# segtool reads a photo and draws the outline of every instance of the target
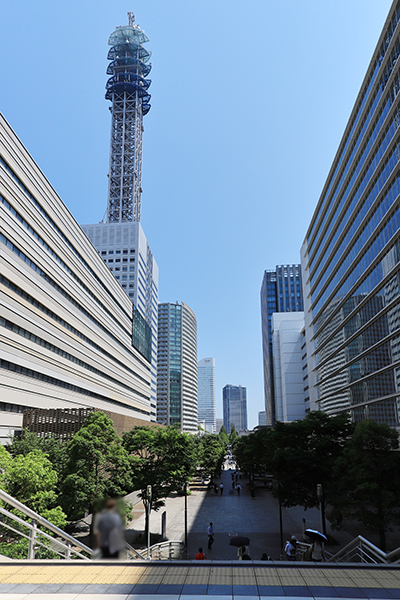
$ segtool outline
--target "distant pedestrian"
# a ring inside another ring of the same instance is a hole
[[[311,550],[311,560],[317,562],[321,562],[325,560],[324,550],[323,549],[322,544],[318,541],[314,541]]]
[[[240,496],[240,494],[242,487],[239,482],[236,486],[236,491],[237,489],[238,496]]]
[[[211,521],[207,531],[208,535],[208,548],[211,549],[214,541],[213,523]]]
[[[255,489],[253,485],[251,488],[250,494],[251,492],[251,496],[254,501],[255,497]]]
[[[296,537],[292,536],[290,540],[286,542],[286,545],[284,550],[286,554],[289,561],[295,561],[297,558],[297,544],[298,542]]]
[[[221,496],[223,495],[224,485],[221,481],[220,488],[220,492]]]
[[[198,552],[195,557],[195,560],[205,560],[207,558],[205,553],[203,552],[203,548],[201,547],[199,547]]]
[[[268,555],[266,554],[268,553],[263,553],[260,560],[263,561],[268,561],[269,559]]]

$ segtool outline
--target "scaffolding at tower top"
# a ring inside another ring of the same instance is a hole
[[[134,13],[128,13],[129,25],[117,27],[109,38],[108,43],[111,47],[107,57],[110,62],[106,74],[111,75],[106,84],[106,98],[112,102],[111,112],[112,114],[107,222],[140,221],[142,157],[143,116],[149,112],[151,105],[148,90],[152,81],[146,78],[151,69],[151,52],[142,45],[150,40],[143,30],[134,21]]]

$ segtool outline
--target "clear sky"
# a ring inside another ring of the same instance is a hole
[[[247,386],[249,427],[257,425],[258,410],[264,410],[259,292],[264,270],[279,264],[300,262],[299,250],[390,7],[390,0],[95,0],[16,0],[2,3],[0,24],[1,76],[0,109],[79,223],[100,222],[106,209],[110,122],[109,103],[104,99],[109,35],[117,25],[127,24],[127,11],[131,9],[151,40],[146,46],[153,51],[151,79],[152,109],[144,119],[142,225],[160,269],[159,301],[163,302],[185,301],[195,312],[198,320],[198,358],[216,357],[217,416],[222,416],[222,387],[227,384]]]

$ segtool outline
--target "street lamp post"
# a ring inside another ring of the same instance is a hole
[[[321,484],[317,484],[317,495],[319,503],[320,509],[321,532],[326,536],[326,525],[325,518],[324,499],[323,488]]]
[[[186,553],[188,550],[188,530],[187,511],[187,482],[185,481],[184,489],[185,499],[185,543]]]
[[[278,491],[279,507],[279,511],[280,531],[280,542],[281,550],[283,547],[283,530],[282,513],[282,509],[281,490],[281,485],[278,481],[277,486],[278,484]]]
[[[148,552],[147,553],[147,557],[149,561],[150,557],[150,519],[151,505],[152,489],[151,485],[148,485],[147,488],[148,511],[148,520],[147,518],[148,524],[147,547]]]

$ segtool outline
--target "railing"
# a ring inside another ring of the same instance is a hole
[[[28,534],[16,528],[5,520],[0,521],[1,526],[28,540],[28,559],[34,559],[36,554],[36,550],[39,546],[45,548],[54,552],[62,558],[68,559],[77,558],[88,560],[93,557],[94,551],[83,543],[68,534],[8,494],[0,489],[0,500],[16,509],[29,518],[31,522],[25,520],[10,512],[2,506],[0,506],[0,513],[9,519],[15,524],[19,524],[28,530]],[[42,527],[52,532],[54,536],[49,535]],[[89,557],[84,555],[80,551],[85,552]]]
[[[353,562],[378,564],[399,563],[400,561],[400,547],[387,554],[362,536],[358,536],[329,559],[327,562]]]
[[[127,544],[127,554],[131,559],[170,560],[177,560],[181,559],[184,551],[184,544],[182,541],[172,540],[171,541],[161,542],[150,547],[150,553],[148,549],[136,550]]]

